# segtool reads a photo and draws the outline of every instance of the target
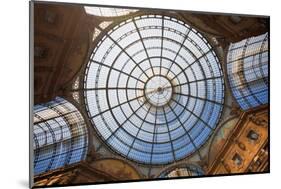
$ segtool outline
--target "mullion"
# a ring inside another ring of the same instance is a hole
[[[214,77],[206,78],[201,79],[188,82],[183,83],[176,85],[172,86],[175,87],[185,85],[192,83],[193,83],[209,80],[217,79],[221,79],[224,77],[222,76],[218,76]]]
[[[242,47],[244,46],[238,46],[240,47],[235,47],[233,48],[231,47],[232,48],[228,51],[230,52],[241,48]],[[248,45],[250,45],[262,42],[264,39],[263,39],[261,40],[260,40],[253,42]]]
[[[245,79],[246,90],[244,91],[249,91],[253,98],[258,104],[262,104],[262,103],[254,94],[254,93],[250,87],[250,86],[246,79],[245,75],[244,66],[242,67],[243,69],[243,79]],[[247,39],[243,48],[242,55],[243,59],[242,57],[243,61],[245,59],[245,55],[248,48],[248,45],[249,39]],[[250,106],[248,107],[252,107],[252,106],[251,102],[247,99],[244,100],[246,100],[248,105]],[[239,89],[239,91],[242,91],[242,89]],[[251,56],[253,56],[252,54]]]
[[[261,93],[267,91],[268,91],[267,87],[266,89],[263,89],[254,94],[251,93],[247,95],[242,94],[244,95],[241,95],[241,97],[237,97],[238,100],[244,99],[244,98],[252,96],[258,94],[256,93]]]
[[[115,106],[111,107],[110,108],[100,112],[99,113],[95,115],[90,117],[90,119],[92,119],[110,110],[118,107],[130,102],[138,99],[142,97],[144,97],[144,95],[140,95],[142,96],[139,96],[135,98],[133,98],[129,100]]]
[[[268,79],[265,78],[268,78],[265,74],[262,67],[264,66],[262,65],[267,65],[268,67],[268,62],[264,62],[263,64],[262,59],[262,54],[266,52],[268,52],[268,51],[267,47],[266,50],[264,47],[267,41],[267,36],[266,36],[263,41],[260,48],[259,55],[259,61],[258,66],[264,82],[266,84],[268,83]],[[253,69],[253,70],[256,76],[257,79],[258,77],[254,68]]]
[[[214,128],[213,128],[207,123],[194,113],[192,113],[194,112],[190,110],[185,106],[184,106],[176,101],[177,100],[172,99],[173,101],[182,107],[193,115],[199,120],[205,124],[205,127],[206,125],[209,129],[214,130]],[[201,115],[203,111],[203,109],[200,114],[200,117]],[[197,120],[196,124],[198,122]],[[204,105],[205,107],[205,102]]]
[[[253,62],[252,63],[251,61],[251,65],[246,67],[246,64],[245,67],[244,69],[248,71],[248,70],[252,70],[255,69],[260,68],[265,65],[267,65],[267,62],[263,62],[259,59],[261,59],[261,55],[266,52],[268,51],[266,51],[264,52],[255,54],[254,56],[253,54],[253,57],[258,55],[259,62],[257,63],[259,64],[252,64]],[[235,73],[237,73],[241,72],[244,70],[240,70]]]
[[[241,58],[230,60],[232,61],[228,61],[228,63],[231,63],[238,62],[245,59],[246,58],[248,58],[257,54],[259,53],[257,53],[253,53],[245,56],[242,56]],[[265,50],[263,51],[258,52],[260,53],[267,52],[267,50]]]
[[[176,161],[175,149],[174,148],[171,135],[169,126],[168,125],[167,115],[164,107],[162,107],[164,114],[164,116],[166,124],[165,124],[167,127],[169,137],[172,151],[173,155],[174,161]]]
[[[267,78],[267,77],[264,73],[262,68],[263,66],[267,66],[269,64],[266,62],[262,62],[261,57],[262,57],[262,53],[261,53],[257,56],[255,57],[258,57],[258,62],[257,64],[253,64],[253,62],[251,62],[251,64],[248,68],[244,68],[244,71],[251,72],[249,73],[255,75],[255,79],[263,78],[263,79],[266,84],[265,78]],[[262,76],[261,78],[259,75],[259,74]],[[255,70],[258,69],[258,71]]]
[[[76,127],[72,127],[72,123],[71,125],[69,121],[66,116],[70,115],[71,114],[65,115],[63,113],[62,114],[58,108],[57,110],[57,106],[55,107],[49,107],[52,109],[57,112],[57,113],[62,115],[62,117],[67,124],[69,125],[70,135],[70,149],[74,149],[74,144],[75,140],[74,140],[76,136],[75,133],[76,135],[76,128],[78,131],[77,125]],[[72,152],[74,151],[69,151],[69,152],[65,158],[64,165],[69,164],[70,160],[73,156]],[[71,110],[67,105],[66,107],[66,103],[62,103],[64,104],[60,105],[69,111],[71,111]]]
[[[119,15],[118,15],[117,11],[118,10],[114,8],[114,11],[117,17],[118,16],[121,16]]]
[[[170,41],[173,43],[181,45],[182,44],[169,38],[156,36],[157,37],[153,36],[155,37],[146,37],[141,39],[160,39],[162,42],[165,38],[165,40]],[[173,61],[167,57],[157,56],[153,56],[155,57],[150,57],[150,59],[153,58],[157,58],[157,57],[161,59],[165,58],[166,59],[170,61]],[[164,49],[175,54],[177,53],[171,49],[162,47],[162,51]],[[161,49],[161,47],[149,47],[151,48],[146,48],[149,49]],[[141,50],[132,55],[133,58],[136,54],[137,54],[145,50]],[[183,47],[191,53],[192,53],[184,44]],[[179,56],[184,60],[185,60],[186,63],[187,61],[187,60],[179,54],[177,55]],[[141,40],[137,40],[137,41],[132,43],[129,45],[127,46],[129,46]],[[144,61],[148,59],[145,59],[138,63],[140,64]],[[197,59],[195,55],[193,55],[194,59]],[[180,66],[177,64],[180,68],[182,66]],[[175,63],[176,65],[176,62],[172,62]],[[200,58],[201,57],[197,58],[200,59]],[[142,71],[146,72],[143,70],[142,70]],[[207,51],[206,53],[208,53]]]
[[[246,79],[245,82],[242,83],[238,85],[233,85],[237,88],[243,87],[241,88],[246,87],[249,86],[245,83],[247,82],[248,84],[251,83],[260,83],[258,82],[263,81],[266,80],[264,79],[268,77],[261,77],[263,78],[260,78],[256,80],[248,82],[247,81]],[[234,82],[236,81],[234,80],[233,80]]]
[[[57,145],[63,143],[67,143],[65,142],[71,141],[71,138],[64,138],[63,140],[57,140],[56,142],[49,144],[45,144],[47,145],[42,146],[39,148],[33,149],[36,150],[43,150],[41,149],[45,150],[42,148],[47,148],[53,146],[53,145]],[[72,137],[72,139],[76,140],[79,139],[79,138],[84,136],[84,134],[82,134]],[[60,155],[59,153],[58,155]]]
[[[103,66],[104,66],[108,68],[116,71],[126,75],[135,79],[143,83],[145,83],[145,82],[136,77],[133,76],[127,73],[122,71],[122,70],[117,69],[112,66],[107,65],[101,62],[95,61],[97,60],[90,59],[90,61],[100,65]]]
[[[127,119],[120,124],[119,122],[116,122],[118,125],[119,126],[118,129],[117,129],[113,132],[111,134],[106,140],[106,142],[113,136],[114,136],[117,131],[118,130],[128,121],[130,121],[132,123],[130,120],[131,117],[137,113],[137,111],[145,105],[146,101],[144,101],[141,106],[138,107],[136,111],[132,111],[134,112],[128,117],[125,116],[126,118]],[[134,138],[136,137],[132,135],[126,131],[128,134],[132,136],[132,138]],[[115,117],[114,113],[113,115],[112,113],[112,117]],[[125,114],[123,110],[122,109],[122,113]]]
[[[156,142],[154,142],[156,134],[156,130],[157,126],[156,125],[157,119],[158,109],[156,106],[155,120],[154,125],[154,129],[152,143],[151,153],[150,160],[151,165],[152,163],[152,158],[153,160],[152,155],[153,157],[154,143]]]
[[[98,8],[100,12],[100,15],[103,16],[103,12],[102,12],[101,8]]]
[[[66,101],[56,101],[56,99],[53,101],[57,102],[55,104],[49,103],[45,103],[47,104],[42,106],[44,106],[48,109],[49,108],[56,107],[57,106],[66,104]]]
[[[133,74],[134,71],[137,66],[138,66],[140,65],[135,65],[133,69],[131,70],[129,74],[131,74],[129,75]],[[132,107],[131,103],[128,103],[129,106],[132,111],[134,111],[133,107]],[[142,119],[142,117],[137,114],[135,115],[140,119]],[[126,81],[126,86],[130,85],[129,84],[129,80]],[[128,91],[126,94],[126,99],[128,99]],[[144,73],[146,73],[146,70],[144,70]],[[145,96],[144,92],[143,95],[144,96]]]
[[[37,139],[37,135],[39,134],[34,134],[35,138],[36,136],[35,143],[37,140],[36,146],[34,150],[35,150],[34,155],[35,153],[34,163],[34,167],[36,167],[40,154],[41,149],[40,149],[39,145],[39,141]],[[47,132],[41,125],[37,124],[35,125],[38,126],[40,128],[41,128],[42,132],[39,132],[41,133],[43,132],[45,135],[45,140],[43,139],[44,140],[44,144],[48,143],[47,142],[46,132]],[[36,117],[40,120],[42,119],[39,115],[38,118],[36,112],[34,115]]]
[[[128,53],[122,46],[118,44],[119,43],[115,41],[110,35],[106,33],[106,36],[108,36],[108,38],[112,40],[121,50],[123,52],[136,64],[139,68],[147,77],[148,79],[149,77],[139,65]]]
[[[72,112],[75,114],[77,124],[78,123],[83,123],[84,126],[79,128],[78,126],[69,128],[71,136],[72,141],[71,142],[71,149],[73,146],[76,138],[83,136],[88,133],[87,129],[85,125],[86,125],[83,118],[82,118],[78,115],[80,114],[78,110],[74,111],[76,112]],[[71,114],[64,114],[63,117],[68,124],[69,125],[71,125],[68,120],[72,118],[67,119],[69,118],[66,117]],[[71,111],[71,108],[66,106],[67,103],[65,103],[60,106],[62,106],[69,111]],[[83,143],[85,146],[83,148],[87,145],[88,141],[87,142],[87,137],[83,137],[84,139],[84,143]],[[71,157],[73,157],[72,151],[71,154],[67,157],[65,158],[69,158],[68,162],[65,163],[69,163]],[[85,157],[86,150],[85,150],[81,153],[81,157]],[[82,131],[83,134],[81,135],[77,135],[77,131]]]
[[[57,143],[56,136],[52,128],[48,122],[46,122],[48,121],[44,122],[46,127],[47,127],[51,134],[52,138],[52,145],[51,143],[52,149],[52,154],[50,159],[49,157],[47,158],[51,160],[50,161],[47,166],[43,166],[46,168],[44,168],[44,172],[45,172],[49,171],[53,164],[56,152],[57,152]],[[42,119],[40,120],[44,120],[43,118],[38,115],[36,115]],[[39,160],[38,162],[40,162]],[[35,164],[36,166],[36,163]]]
[[[84,147],[74,148],[72,148],[65,152],[61,153],[57,155],[54,155],[54,158],[58,156],[65,155],[63,154],[68,154],[70,151],[71,153],[81,149],[85,149],[85,145]],[[46,157],[46,158],[38,160],[36,163],[41,162],[45,160],[47,160],[51,157]],[[66,140],[66,141],[63,142],[68,142],[71,140],[69,139]],[[66,165],[68,164],[64,164],[62,165]]]
[[[143,39],[141,35],[138,27],[135,22],[135,20],[133,17],[133,22],[139,36],[140,40],[142,44],[147,57],[150,65],[151,67],[151,69],[153,73],[154,76],[155,74],[155,73],[150,59],[148,54],[147,50],[143,41]]]
[[[49,119],[41,118],[44,119],[37,122],[34,122],[34,124],[42,123],[43,122],[57,118],[59,118],[63,116],[54,111],[57,115],[58,116],[47,118]],[[68,112],[63,115],[65,115],[72,114],[70,113],[74,113],[77,111],[73,110],[75,111]],[[38,112],[34,113],[37,114],[38,114]]]
[[[188,132],[179,118],[175,112],[168,103],[169,108],[172,110],[172,111],[178,121],[182,127],[185,131],[186,134],[190,140],[190,141],[192,144],[195,150],[198,154],[200,157],[201,160],[201,155],[199,151],[193,141],[193,140]]]
[[[143,119],[142,116],[141,116],[137,114],[136,115],[139,119]],[[130,103],[129,102],[129,107],[132,108],[130,109],[134,111]],[[150,122],[144,121],[149,124],[153,124],[154,123]],[[143,94],[143,96],[144,96],[144,95]],[[147,130],[147,132],[148,132],[148,131]]]
[[[179,53],[184,45],[185,41],[186,41],[191,30],[192,29],[189,29],[184,38],[181,44],[180,43],[180,47],[175,56],[168,69],[168,71],[165,76],[167,76],[169,72],[169,71],[174,63],[179,54]]]
[[[199,60],[205,56],[213,50],[211,49],[208,50],[208,51],[203,54],[199,57],[197,58],[190,64],[185,68],[182,69],[177,75],[178,75],[183,72],[190,67],[195,63],[201,62]],[[171,80],[175,79],[176,77],[175,75]]]
[[[162,21],[161,36],[161,47],[160,58],[161,56],[160,61],[160,72],[159,72],[161,76],[162,68],[162,62],[163,48],[163,42],[164,38],[163,40],[164,32],[164,16],[162,16]]]
[[[165,40],[169,41],[178,45],[181,45],[181,43],[170,38],[158,36],[153,36],[151,37],[143,37],[142,40],[156,39],[158,39],[162,41]],[[132,45],[134,45],[134,44],[139,42],[140,40],[141,42],[141,39],[139,39],[135,41],[130,44],[125,48],[127,48]],[[166,49],[165,50],[173,52],[175,54],[177,53],[171,49],[162,47],[162,49]],[[132,58],[137,54],[145,50],[143,49],[141,50],[140,50],[135,53],[131,56]],[[159,46],[155,47],[150,47],[146,49],[161,49],[161,47],[157,47]],[[184,44],[183,46],[184,48],[190,52],[191,52]],[[183,57],[180,54],[177,56]],[[196,59],[195,55],[194,58],[195,59]],[[159,58],[161,58],[160,55]],[[139,64],[141,63],[140,61]],[[167,58],[166,56],[165,58]],[[142,71],[144,71],[143,69]]]
[[[134,142],[135,144],[135,140],[136,140],[141,129],[144,124],[148,114],[149,114],[150,110],[152,106],[150,106],[147,112],[146,113],[146,114],[142,122],[142,123],[139,128],[136,134],[136,136],[135,136],[133,141],[131,145],[127,154],[128,157],[130,150],[131,152],[132,147],[134,150],[135,148],[133,148]]]
[[[39,143],[38,139],[36,135],[32,135],[35,137],[33,137],[35,145],[35,149],[33,150],[35,150],[34,155],[34,166],[35,168],[37,163],[36,162],[38,161],[40,149],[39,147]]]
[[[206,98],[202,98],[200,97],[187,94],[179,93],[174,93],[182,96],[184,96],[189,97],[202,100],[202,101],[206,101],[222,106],[220,105],[225,105],[222,103],[220,103],[216,101],[211,100]]]

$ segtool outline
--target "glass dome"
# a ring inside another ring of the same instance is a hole
[[[167,16],[157,15],[145,15],[132,18],[122,22],[105,34],[93,51],[85,71],[84,90],[85,103],[88,114],[93,126],[101,138],[112,150],[129,159],[144,164],[167,164],[184,158],[196,152],[207,140],[214,130],[220,117],[224,101],[224,83],[221,68],[217,56],[208,42],[198,31],[181,21]]]

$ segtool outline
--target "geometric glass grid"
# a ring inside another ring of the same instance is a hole
[[[85,6],[84,8],[87,14],[98,16],[107,17],[112,17],[123,16],[137,11],[139,10],[131,9],[127,9],[115,8],[95,7]]]
[[[178,167],[168,171],[163,172],[159,177],[160,178],[166,178],[181,177],[196,176],[200,176],[204,175],[204,173],[202,169],[196,166],[192,165],[188,165],[184,166]]]
[[[227,68],[228,78],[233,95],[240,106],[243,110],[247,110],[268,103],[268,63],[268,33],[259,36],[248,38],[236,43],[230,45],[228,52],[227,59]]]
[[[223,74],[216,54],[206,39],[198,31],[181,21],[167,16],[157,15],[144,15],[132,18],[120,23],[103,36],[93,51],[85,71],[84,92],[86,110],[93,126],[102,140],[114,151],[131,160],[145,164],[167,164],[184,158],[196,152],[204,144],[215,129],[220,117],[224,101],[224,87]]]
[[[34,159],[34,175],[37,175],[67,165],[78,162],[85,159],[87,150],[88,142],[87,131],[86,126],[84,120],[82,116],[79,112],[72,104],[60,97],[56,97],[55,100],[51,101],[47,103],[34,106],[34,116],[33,137]]]

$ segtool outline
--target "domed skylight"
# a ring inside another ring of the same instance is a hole
[[[93,51],[86,69],[85,76],[84,90],[85,102],[88,114],[93,126],[102,139],[112,150],[129,159],[146,164],[167,164],[186,157],[194,153],[205,143],[216,127],[222,111],[224,100],[224,89],[223,76],[217,56],[208,42],[200,33],[183,22],[171,17],[158,15],[144,15],[127,20],[117,25],[102,38]]]

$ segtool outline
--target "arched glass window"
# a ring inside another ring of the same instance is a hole
[[[268,103],[268,45],[268,33],[259,36],[246,39],[236,43],[230,45],[228,52],[227,59],[227,70],[229,82],[232,92],[236,100],[242,109],[245,110],[256,107],[260,105]]]
[[[85,6],[84,8],[87,14],[96,15],[94,16],[111,17],[123,16],[137,11],[139,10],[131,9],[114,8],[98,7]]]
[[[86,109],[93,125],[97,132],[107,145],[122,156],[140,163],[151,164],[167,164],[186,157],[197,151],[207,140],[215,128],[220,117],[224,101],[224,87],[222,71],[217,57],[209,43],[200,33],[183,22],[171,17],[159,15],[145,15],[130,19],[121,23],[108,32],[104,36],[93,51],[85,72],[84,92]]]
[[[70,164],[81,161],[85,158],[87,150],[88,142],[87,131],[86,126],[84,120],[82,116],[76,108],[70,103],[62,98],[58,97],[56,99],[45,104],[35,105],[34,110],[33,146],[34,150],[34,174],[36,175]]]
[[[160,178],[166,178],[181,177],[196,176],[200,176],[204,175],[204,173],[202,169],[194,165],[185,165],[187,166],[176,167],[178,168],[169,169],[168,171],[164,171],[159,177]]]

